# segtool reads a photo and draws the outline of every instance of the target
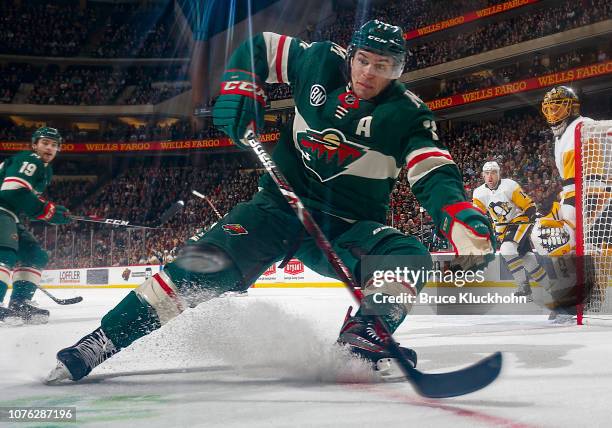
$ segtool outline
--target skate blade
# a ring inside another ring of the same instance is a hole
[[[44,382],[47,385],[55,385],[65,383],[65,381],[72,380],[70,373],[64,364],[59,360],[56,367],[45,377]]]

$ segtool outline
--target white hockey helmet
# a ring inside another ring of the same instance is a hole
[[[495,171],[499,172],[500,171],[500,167],[498,163],[495,161],[488,161],[483,165],[482,172]]]

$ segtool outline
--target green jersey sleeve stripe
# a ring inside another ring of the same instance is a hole
[[[407,157],[406,161],[407,167],[407,178],[411,186],[434,170],[444,165],[455,165],[449,152],[446,150],[435,147],[428,148],[423,148],[412,151]]]
[[[34,190],[31,184],[21,178],[17,177],[6,177],[3,182],[1,188],[0,186],[0,191],[11,190],[15,190],[23,188],[27,188],[29,190]]]

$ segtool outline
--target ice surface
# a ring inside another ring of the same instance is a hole
[[[194,308],[98,367],[84,382],[61,386],[43,386],[42,379],[54,365],[54,353],[97,327],[101,316],[130,290],[78,290],[52,290],[60,297],[84,296],[84,302],[70,306],[58,306],[38,292],[35,299],[52,313],[49,325],[0,328],[0,374],[1,406],[77,406],[77,426],[149,427],[237,426],[325,426],[334,427],[387,426],[452,427],[461,426],[549,427],[609,426],[609,402],[612,390],[612,322],[583,326],[548,326],[545,316],[413,316],[402,325],[396,335],[397,340],[418,350],[420,368],[427,372],[444,371],[465,366],[498,349],[504,353],[504,369],[499,379],[486,389],[466,396],[442,400],[425,400],[416,395],[408,383],[376,383],[366,369],[333,345],[350,299],[344,289],[253,289],[247,297],[217,299]]]

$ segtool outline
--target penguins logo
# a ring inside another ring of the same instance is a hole
[[[507,222],[506,217],[510,212],[511,210],[507,202],[496,202],[490,204],[490,209],[494,212],[496,217],[501,220],[499,221],[502,222]]]

